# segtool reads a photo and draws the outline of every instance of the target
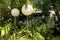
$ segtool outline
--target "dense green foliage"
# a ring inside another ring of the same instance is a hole
[[[23,15],[21,11],[22,6],[25,4],[26,4],[26,0],[0,0],[0,39],[3,40],[15,40],[13,39],[18,40],[60,40],[60,36],[56,36],[56,38],[53,34],[52,35],[53,31],[50,27],[53,25],[49,25],[53,23],[54,22],[50,23],[48,22],[54,21],[50,19],[49,16],[49,12],[47,12],[53,8],[53,6],[51,0],[30,0],[30,1],[33,6],[35,10],[36,8],[35,12],[36,11],[40,10],[38,11],[42,10],[44,15],[45,15],[44,20],[41,15],[40,17],[39,15],[35,17],[32,15],[29,16],[28,25],[29,27],[27,31],[27,26],[26,21],[27,23],[26,19],[27,21],[26,16]],[[17,19],[16,22],[17,23],[15,27],[14,24],[14,18],[11,14],[11,10],[14,8],[18,8],[20,12],[20,15],[15,19]],[[60,0],[57,0],[57,2],[55,2],[56,7],[59,12],[60,10]],[[60,26],[59,25],[59,27],[60,27]]]

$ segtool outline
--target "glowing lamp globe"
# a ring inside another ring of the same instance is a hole
[[[27,16],[31,15],[33,11],[33,6],[29,4],[26,6],[25,4],[22,8],[22,13]]]
[[[12,16],[17,17],[19,14],[20,13],[18,9],[14,8],[13,10],[12,8],[11,14]]]

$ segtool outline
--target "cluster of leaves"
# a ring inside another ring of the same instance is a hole
[[[1,36],[3,36],[7,34],[8,34],[11,29],[12,25],[11,27],[11,23],[7,23],[9,24],[6,24],[2,27],[1,27],[0,31],[1,29]]]

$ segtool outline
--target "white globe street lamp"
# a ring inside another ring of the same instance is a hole
[[[14,24],[16,27],[16,18],[19,14],[20,13],[18,9],[14,8],[13,10],[12,8],[11,15],[14,16]]]
[[[21,10],[24,15],[27,16],[27,31],[28,29],[28,16],[32,14],[33,12],[33,6],[29,4],[25,5],[21,8],[23,9]]]

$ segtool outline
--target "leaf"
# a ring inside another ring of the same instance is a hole
[[[1,31],[1,36],[4,36],[5,34],[5,28],[2,28]]]
[[[3,35],[8,34],[11,29],[11,23],[6,24],[4,27],[1,28],[1,36],[5,36]]]
[[[44,37],[42,35],[37,32],[35,35],[38,40],[44,40]]]

